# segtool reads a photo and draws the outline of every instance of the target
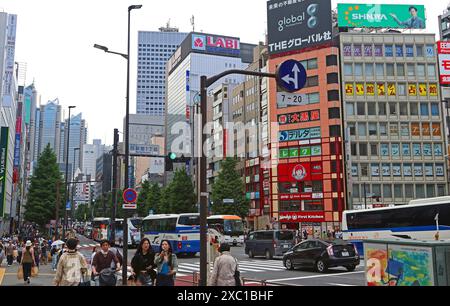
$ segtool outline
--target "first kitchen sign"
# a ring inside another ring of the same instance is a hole
[[[450,42],[444,41],[439,41],[438,44],[439,69],[440,73],[440,84],[445,85],[446,85],[450,84]]]

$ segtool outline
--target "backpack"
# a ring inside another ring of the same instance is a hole
[[[115,286],[117,279],[114,270],[110,269],[105,269],[100,272],[99,281],[101,285],[106,286]]]

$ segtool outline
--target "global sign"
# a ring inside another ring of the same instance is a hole
[[[230,55],[234,55],[239,56],[240,52],[240,43],[239,39],[235,38],[216,36],[210,35],[192,34],[192,49],[194,50],[201,51],[209,53],[220,53]]]
[[[267,2],[269,54],[273,55],[302,49],[310,47],[315,47],[319,45],[330,43],[332,39],[332,29],[331,0],[300,0],[280,1],[274,0]]]

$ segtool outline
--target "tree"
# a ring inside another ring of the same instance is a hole
[[[147,205],[150,188],[150,184],[148,181],[144,181],[143,183],[142,181],[141,189],[138,196],[137,203],[137,213],[139,217],[146,217],[148,214],[148,208],[147,210],[148,204]]]
[[[186,171],[184,168],[176,171],[173,181],[165,188],[163,193],[159,207],[161,213],[173,213],[173,214],[197,212],[196,203],[196,196],[194,191],[194,187],[192,183],[191,177],[187,175]]]
[[[87,221],[91,216],[88,204],[79,204],[75,212],[75,216],[76,220],[81,221]]]
[[[160,213],[159,211],[162,194],[162,191],[158,183],[153,183],[150,187],[146,205],[146,209],[147,215],[152,209],[154,213]]]
[[[211,198],[213,202],[212,211],[215,214],[220,214],[237,215],[243,218],[248,217],[249,207],[249,203],[245,196],[244,184],[236,169],[237,160],[230,158],[228,158],[221,162],[221,169],[219,175],[213,184],[212,189],[212,194]],[[234,204],[224,204],[223,199],[234,199]]]
[[[58,165],[56,156],[49,144],[48,144],[40,156],[33,175],[31,178],[31,182],[26,207],[25,205],[26,210],[24,214],[25,221],[34,222],[43,227],[52,219],[56,219],[56,203],[57,185],[59,182],[61,198],[64,198],[64,185]],[[60,217],[64,212],[60,204]]]

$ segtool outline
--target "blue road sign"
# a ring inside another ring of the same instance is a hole
[[[129,188],[131,189],[126,189],[123,194],[123,198],[126,203],[135,203],[137,199],[137,192],[133,189]]]
[[[277,82],[279,86],[288,92],[295,92],[301,89],[305,86],[307,77],[306,69],[304,67],[301,63],[295,60],[287,60],[280,65],[277,70]]]
[[[66,204],[66,210],[71,210],[71,203],[69,200]]]

